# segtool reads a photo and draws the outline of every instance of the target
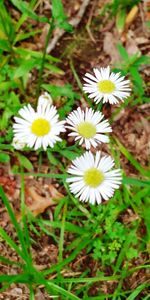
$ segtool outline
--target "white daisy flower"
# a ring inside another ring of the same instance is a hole
[[[95,103],[99,103],[103,98],[103,103],[109,102],[111,104],[115,104],[119,102],[120,99],[122,101],[130,95],[130,90],[131,90],[129,86],[130,81],[128,80],[124,80],[125,76],[121,76],[121,72],[117,73],[110,72],[110,68],[109,66],[106,68],[99,68],[101,69],[94,68],[94,76],[88,73],[86,73],[84,79],[86,82],[83,87],[84,91],[89,94],[89,98],[94,98]]]
[[[37,111],[36,111],[32,108],[30,104],[28,104],[28,105],[20,109],[19,112],[20,117],[16,117],[14,118],[16,123],[13,126],[13,130],[15,138],[19,140],[23,140],[22,139],[26,141],[26,145],[30,147],[34,147],[34,151],[42,147],[46,150],[48,146],[53,147],[56,142],[62,140],[59,136],[60,132],[65,132],[64,121],[58,121],[58,114],[56,108],[57,107],[52,106],[48,103],[46,107],[42,105],[37,106]]]
[[[100,151],[97,152],[95,156],[89,151],[78,158],[75,159],[72,164],[68,171],[69,174],[73,175],[73,177],[67,178],[67,181],[70,185],[70,189],[73,194],[77,197],[79,197],[80,201],[85,202],[89,201],[92,205],[96,203],[100,204],[103,199],[107,200],[113,196],[115,189],[118,189],[122,179],[121,174],[121,169],[111,170],[114,165],[114,160],[109,156],[105,156],[101,157]]]
[[[14,137],[12,142],[12,146],[17,150],[22,150],[26,145],[25,141],[24,141],[20,139],[20,140],[15,137]]]
[[[40,95],[40,97],[38,99],[38,106],[41,105],[47,106],[47,104],[48,104],[52,105],[52,101],[53,103],[52,98],[49,93],[45,92],[43,93],[45,94]]]
[[[66,120],[66,121],[69,125],[65,126],[72,131],[69,135],[75,137],[75,141],[79,140],[79,144],[81,145],[81,144],[85,143],[85,145],[86,149],[90,149],[91,146],[96,147],[99,143],[104,142],[102,143],[107,143],[109,142],[109,138],[104,134],[112,131],[112,130],[107,120],[101,121],[104,117],[102,113],[98,112],[94,112],[91,108],[86,108],[86,110],[82,111],[80,107],[78,109],[70,113]]]

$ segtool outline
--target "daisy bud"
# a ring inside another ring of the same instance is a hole
[[[17,150],[22,150],[26,145],[25,141],[22,140],[17,138],[18,137],[14,137],[12,142],[12,146]]]
[[[40,97],[38,99],[38,105],[41,105],[45,103],[52,105],[53,101],[52,102],[52,98],[49,93],[45,92],[43,93],[45,94],[40,95]]]

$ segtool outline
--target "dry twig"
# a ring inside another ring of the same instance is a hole
[[[96,6],[97,2],[95,2],[97,1],[93,2],[92,8],[91,8],[89,17],[86,27],[86,29],[92,42],[95,43],[96,43],[96,41],[91,31],[90,27],[92,20],[94,10]]]
[[[83,0],[82,4],[78,12],[75,17],[70,20],[69,22],[75,29],[78,26],[86,10],[86,9],[90,2],[90,0]],[[57,29],[55,32],[55,34],[48,46],[46,52],[49,53],[54,49],[59,39],[64,35],[65,31],[62,29]]]

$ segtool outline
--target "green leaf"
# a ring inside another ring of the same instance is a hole
[[[3,150],[13,150],[13,146],[12,145],[2,144],[0,142],[0,149]]]
[[[8,40],[9,41],[13,41],[13,40],[15,36],[15,32],[13,23],[11,18],[3,2],[4,1],[0,1],[0,27],[3,31],[5,35],[5,36]]]
[[[45,68],[49,69],[52,73],[61,74],[59,75],[64,75],[65,73],[63,70],[54,65],[47,63],[45,63]]]
[[[59,151],[61,155],[65,157],[70,160],[74,160],[78,155],[77,153],[66,149],[67,150],[61,150]]]
[[[13,114],[13,112],[8,108],[10,107],[7,108],[6,106],[4,113],[3,111],[2,117],[0,121],[0,129],[2,130],[6,129],[10,118]]]
[[[30,71],[34,68],[39,66],[39,60],[37,63],[37,60],[33,59],[30,59],[26,60],[22,62],[21,63],[19,67],[15,70],[14,75],[14,79],[25,76]]]
[[[78,99],[79,99],[79,95],[72,90],[72,86],[69,84],[67,84],[63,86],[59,86],[47,84],[43,84],[42,87],[49,92],[52,96],[53,97],[55,98],[59,96],[65,96],[69,98],[74,99],[76,97]]]
[[[22,56],[25,60],[27,56],[30,57],[41,59],[42,59],[43,55],[43,53],[39,51],[35,51],[30,49],[27,49],[19,47],[16,48],[15,46],[13,49],[15,53],[20,54],[18,55]],[[54,57],[50,55],[46,54],[46,58],[48,61],[59,62],[60,62],[60,59]]]
[[[21,106],[19,98],[19,95],[13,92],[11,92],[10,94],[11,106],[12,109],[12,103],[15,109],[16,109],[16,105],[17,107],[17,112]],[[16,111],[15,112],[16,114]]]
[[[32,164],[26,156],[25,158],[25,156],[18,153],[17,154],[18,158],[21,165],[22,166],[28,170],[33,170],[33,165]]]
[[[44,22],[48,22],[48,19],[45,17],[40,17],[37,15],[26,1],[16,0],[11,0],[12,4],[20,11],[24,14],[25,14],[32,19],[36,21]]]
[[[120,42],[117,46],[119,53],[123,60],[127,61],[129,64],[129,58],[128,54],[126,50],[122,45]]]
[[[146,21],[146,24],[149,29],[150,27],[150,21]]]
[[[0,39],[0,49],[4,51],[9,52],[10,50],[10,46],[8,41],[4,39]]]
[[[125,23],[126,14],[126,10],[124,9],[119,9],[117,13],[116,20],[116,26],[118,30],[119,33],[122,33],[124,29]]]
[[[130,66],[130,71],[132,78],[133,79],[135,88],[138,93],[143,94],[144,94],[143,83],[142,77],[141,77],[137,68],[137,67],[132,66],[131,68]]]
[[[0,82],[0,90],[3,91],[9,90],[11,88],[18,88],[19,86],[19,84],[13,81],[7,81],[3,82]]]
[[[136,249],[132,247],[130,247],[126,253],[126,257],[130,260],[134,258],[138,257],[138,253],[137,249]]]
[[[36,36],[35,35],[42,32],[42,30],[36,30],[34,31],[33,31],[25,33],[18,33],[14,41],[14,45],[15,44],[19,41],[21,41],[27,39],[32,36]]]
[[[8,163],[10,160],[10,156],[7,154],[3,152],[0,152],[0,162],[3,163]]]
[[[64,29],[65,31],[72,32],[73,30],[73,29],[72,25],[67,22],[67,17],[64,12],[63,6],[61,0],[52,0],[52,14],[57,26],[60,28]]]
[[[54,166],[58,166],[58,165],[60,162],[51,152],[48,148],[47,152],[47,156],[51,164],[56,165]]]
[[[146,56],[147,55],[143,55],[138,58],[137,59],[135,63],[134,62],[134,67],[138,67],[143,64],[147,64],[150,63],[150,57]]]

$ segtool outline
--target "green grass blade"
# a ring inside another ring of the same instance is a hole
[[[67,278],[61,279],[63,278],[59,279],[64,281],[62,282],[71,283],[69,282],[78,283],[93,283],[101,281],[115,281],[119,279],[121,277],[118,275],[115,275],[111,276],[104,276],[85,278]],[[58,277],[57,280],[58,282]]]
[[[88,229],[80,227],[72,223],[66,221],[65,224],[65,230],[69,232],[71,232],[82,235],[88,232]],[[42,220],[42,223],[47,226],[54,227],[52,228],[57,228],[61,229],[61,222],[53,221]],[[36,220],[35,221],[36,223]]]
[[[150,177],[150,171],[143,168],[132,155],[121,143],[116,137],[114,139],[115,141],[119,147],[119,149],[121,152],[130,162],[136,169],[137,170],[144,176],[146,176]]]
[[[27,251],[29,255],[28,256],[28,263],[30,268],[30,265],[32,265],[32,255],[30,251],[31,244],[30,239],[27,223],[27,221],[25,213],[26,208],[25,201],[25,188],[24,181],[24,177],[22,174],[21,179],[21,211],[23,226],[23,230],[24,238],[26,246],[26,251]]]
[[[13,265],[11,266],[15,265],[22,268],[24,267],[24,265],[18,262],[10,260],[2,256],[0,256],[0,262],[1,262],[8,265]]]
[[[9,203],[9,201],[7,197],[4,192],[3,188],[0,185],[0,195],[6,208],[7,208],[10,218],[16,230],[17,235],[19,240],[22,247],[23,252],[19,251],[21,250],[18,251],[18,248],[15,243],[12,243],[12,241],[6,233],[3,232],[5,231],[1,229],[1,234],[3,234],[3,236],[6,236],[6,240],[13,246],[13,248],[15,247],[18,252],[17,253],[27,262],[29,257],[25,242],[23,233],[19,224],[16,219],[15,215]]]
[[[48,178],[61,179],[65,180],[68,176],[67,174],[61,174],[51,173],[47,174],[41,173],[26,172],[22,174],[21,172],[16,172],[13,174],[18,175],[30,176],[37,177],[43,177]]]
[[[30,294],[29,298],[30,296],[29,300],[35,300],[34,293],[34,291],[31,285],[29,285]]]
[[[150,286],[150,282],[149,284],[145,283],[144,283],[140,285],[139,285],[130,295],[127,299],[126,297],[126,300],[132,300],[137,299],[137,297],[140,293],[141,291]]]
[[[61,295],[67,296],[70,300],[80,300],[80,298],[79,298],[68,291],[51,282],[50,281],[46,281],[45,285],[47,288],[47,286],[51,288],[55,291]]]
[[[6,283],[10,284],[15,282],[18,283],[16,282],[21,283],[26,283],[30,282],[31,277],[30,279],[29,274],[18,274],[20,275],[16,274],[18,275],[0,275],[0,283],[8,282]]]
[[[67,203],[66,203],[63,208],[63,215],[61,224],[61,228],[59,242],[59,253],[58,260],[60,263],[63,259],[63,251],[64,245],[63,247],[64,243],[64,239],[65,227],[65,223],[67,211]]]
[[[82,249],[86,248],[87,244],[88,245],[91,238],[91,235],[90,234],[86,235],[88,234],[82,236],[82,240],[78,246],[70,255],[71,256],[69,256],[60,263],[57,264],[48,269],[43,271],[43,274],[46,275],[47,275],[54,272],[59,271],[67,264],[71,262],[78,254]]]
[[[149,188],[150,184],[150,181],[146,180],[142,180],[135,178],[127,177],[123,177],[123,182],[122,180],[123,184],[130,185],[134,185],[139,187],[144,186],[148,186]]]
[[[7,243],[11,248],[15,250],[18,255],[24,260],[25,260],[25,255],[23,253],[16,244],[7,234],[3,229],[3,228],[0,227],[0,235]]]

